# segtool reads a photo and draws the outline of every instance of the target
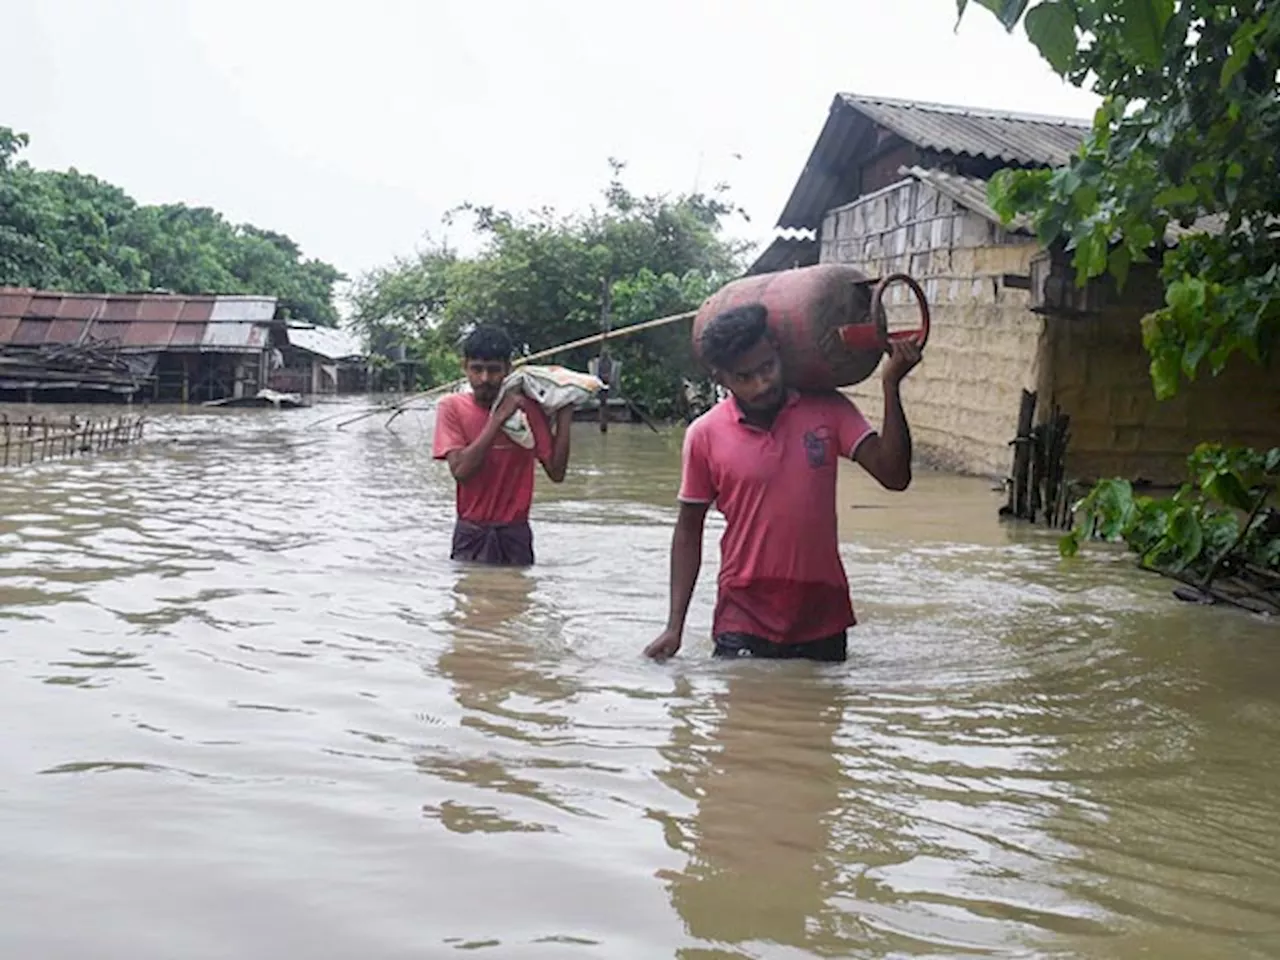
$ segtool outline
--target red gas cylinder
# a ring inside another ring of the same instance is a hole
[[[871,376],[892,340],[911,339],[924,346],[929,335],[929,311],[923,291],[913,279],[901,273],[874,280],[845,264],[820,264],[812,266],[741,278],[725,285],[702,304],[692,326],[694,353],[701,360],[700,337],[708,322],[723,311],[757,302],[767,309],[769,326],[780,346],[785,382],[801,391],[818,392],[854,385]],[[889,332],[882,300],[886,288],[897,281],[910,286],[920,305],[921,323],[919,329]]]

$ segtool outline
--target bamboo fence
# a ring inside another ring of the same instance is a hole
[[[6,413],[0,413],[0,467],[21,466],[49,459],[96,453],[125,446],[142,439],[145,419],[141,416],[94,419],[37,417],[12,418]]]

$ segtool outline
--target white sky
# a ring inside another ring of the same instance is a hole
[[[446,233],[439,221],[445,209],[468,200],[517,210],[548,203],[566,212],[598,200],[611,155],[628,162],[628,185],[643,192],[680,191],[726,179],[753,220],[733,231],[766,242],[838,91],[1086,117],[1097,101],[1053,76],[1019,28],[1010,36],[976,3],[955,32],[955,0],[651,0],[627,3],[600,0],[82,0],[3,0],[4,70],[0,88],[0,123],[32,135],[26,157],[38,167],[78,168],[120,185],[142,202],[178,201],[215,207],[231,219],[287,233],[304,248],[352,275],[412,251],[427,231],[468,247],[461,225]]]

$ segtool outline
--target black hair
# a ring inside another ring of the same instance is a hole
[[[714,369],[725,370],[739,357],[752,349],[764,338],[773,339],[767,324],[767,310],[761,303],[750,303],[720,313],[707,323],[700,336],[701,357],[707,365]]]
[[[466,336],[462,343],[462,352],[465,360],[477,360],[510,362],[513,351],[513,343],[508,333],[500,327],[488,325],[478,325]]]

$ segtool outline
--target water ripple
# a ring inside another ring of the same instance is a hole
[[[679,469],[679,433],[580,429],[569,481],[540,487],[534,521],[539,564],[529,571],[462,570],[447,562],[453,488],[429,453],[431,414],[309,431],[307,411],[158,413],[149,442],[128,451],[6,472],[0,495],[0,689],[10,720],[0,753],[6,848],[0,945],[9,956],[418,957],[476,951],[497,956],[866,957],[1280,957],[1280,831],[1272,811],[1280,780],[1280,660],[1272,626],[1169,601],[1167,584],[1136,572],[1126,558],[1062,565],[1051,534],[999,525],[987,485],[922,474],[910,494],[886,496],[850,469],[840,491],[843,547],[858,616],[848,665],[717,663],[706,658],[719,520],[713,516],[685,654],[660,668],[637,656],[665,618],[669,538]]]

